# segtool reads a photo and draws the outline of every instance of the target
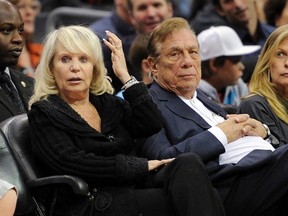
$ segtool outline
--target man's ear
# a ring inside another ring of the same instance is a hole
[[[141,62],[141,65],[143,73],[147,74],[146,75],[150,73],[151,72],[148,60],[147,59],[143,59]]]
[[[150,70],[155,78],[156,76],[157,78],[157,72],[158,72],[156,60],[155,62],[154,58],[150,57],[148,57],[147,60],[147,62],[149,66]]]
[[[156,71],[157,69],[157,64],[155,60],[153,59],[155,58],[149,57],[148,56],[147,60],[151,71]]]
[[[217,73],[219,68],[217,68],[219,67],[215,65],[215,58],[211,58],[213,59],[209,59],[209,64],[210,70],[212,73],[213,74]]]
[[[149,84],[153,82],[151,81],[153,81],[151,72],[148,60],[147,59],[143,59],[141,62],[142,73],[142,77],[143,81],[145,84]]]

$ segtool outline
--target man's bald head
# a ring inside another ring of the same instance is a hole
[[[17,8],[12,4],[5,0],[0,0],[0,68],[3,68],[16,65],[18,61],[18,57],[19,57],[23,48],[23,38],[24,24],[20,14]]]
[[[7,10],[11,10],[13,7],[15,11],[16,10],[19,14],[18,10],[15,5],[8,1],[4,0],[0,0],[0,10],[3,11],[9,9]]]

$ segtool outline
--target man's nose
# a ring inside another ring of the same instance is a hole
[[[187,51],[186,51],[182,54],[183,62],[183,66],[187,68],[192,66],[195,62],[195,61]]]
[[[155,7],[150,6],[147,8],[147,12],[148,16],[155,16],[156,12],[157,14],[157,9],[153,8]]]
[[[239,69],[243,71],[245,68],[244,64],[240,61],[239,63],[238,61],[238,65]]]
[[[12,38],[12,42],[15,43],[19,44],[23,43],[23,37],[22,32],[21,34],[18,30],[14,30]]]

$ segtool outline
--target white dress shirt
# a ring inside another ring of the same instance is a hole
[[[246,136],[229,143],[226,136],[222,130],[218,127],[216,125],[226,120],[223,117],[218,115],[207,108],[201,101],[197,99],[197,90],[191,100],[187,99],[183,97],[179,96],[179,98],[202,117],[211,127],[208,131],[214,135],[223,145],[225,149],[225,153],[224,153],[219,156],[219,163],[222,164],[233,163],[237,163],[244,157],[252,151],[256,149],[268,150],[275,151],[274,147],[268,142],[259,136]]]

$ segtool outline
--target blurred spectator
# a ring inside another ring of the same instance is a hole
[[[133,24],[138,34],[139,33],[151,33],[154,29],[156,27],[164,20],[173,16],[173,9],[172,5],[171,0],[128,0],[128,4],[130,12],[132,24]]]
[[[42,49],[42,44],[34,42],[33,39],[33,35],[35,31],[35,19],[41,9],[41,5],[39,1],[40,0],[8,0],[18,8],[24,22],[24,30],[23,34],[24,44],[22,52],[18,60],[17,67],[25,74],[32,77],[34,76],[34,71],[38,64],[40,57]]]
[[[254,0],[255,7],[257,16],[259,21],[266,23],[266,18],[264,10],[265,5],[267,1],[268,0]]]
[[[173,7],[174,11],[173,16],[176,17],[182,17],[186,19],[187,20],[192,20],[198,11],[202,9],[209,1],[210,0],[171,0],[172,2]]]
[[[147,85],[151,84],[153,80],[148,62],[147,57],[148,57],[147,50],[147,46],[149,38],[149,34],[147,33],[141,33],[136,36],[131,45],[129,52],[129,60],[132,66],[134,71],[137,71],[141,72],[142,77],[142,81]]]
[[[212,26],[217,26],[221,25],[228,26],[234,29],[240,38],[243,44],[248,45],[259,45],[262,47],[268,37],[275,28],[271,26],[259,21],[257,15],[256,8],[253,0],[228,0],[230,1],[222,0],[212,0],[212,2],[204,7],[204,10],[199,12],[196,16],[191,23],[192,28],[196,31],[197,34],[206,29]],[[252,54],[246,55],[243,58],[243,64],[245,65],[245,69],[242,77],[245,82],[249,82],[250,78],[255,66],[260,50]]]
[[[105,17],[91,24],[91,28],[94,32],[100,38],[106,38],[106,34],[105,31],[108,30],[112,32],[118,36],[123,42],[130,37],[135,38],[135,30],[131,23],[129,15],[128,6],[128,0],[114,0],[114,8],[112,12],[111,16]],[[112,79],[112,84],[117,93],[122,86],[121,82],[115,75],[112,68],[111,56],[111,52],[109,48],[102,42],[102,47],[103,51],[105,66],[108,70],[108,74]],[[129,53],[129,49],[128,44],[123,43],[123,49],[126,56],[126,61],[128,58],[127,53]],[[133,74],[139,81],[141,77],[139,75]],[[128,70],[131,71],[131,66],[127,63]]]
[[[110,16],[108,16],[98,20],[91,24],[91,29],[97,34],[99,38],[106,38],[106,35],[105,31],[108,30],[112,32],[118,36],[121,40],[128,36],[136,34],[135,33],[135,31],[130,21],[128,10],[128,5],[127,0],[114,0],[114,8]]]
[[[288,1],[286,0],[267,0],[267,1],[264,7],[264,11],[267,23],[276,27],[278,27],[285,24],[288,24]]]
[[[248,45],[243,45],[237,34],[232,28],[225,26],[220,26],[216,27],[211,27],[208,29],[201,32],[197,37],[199,42],[202,65],[202,78],[198,86],[209,98],[220,104],[239,106],[242,97],[248,95],[248,88],[241,78],[243,73],[244,66],[241,60],[242,55],[252,53],[260,49],[259,45],[250,46]]]

